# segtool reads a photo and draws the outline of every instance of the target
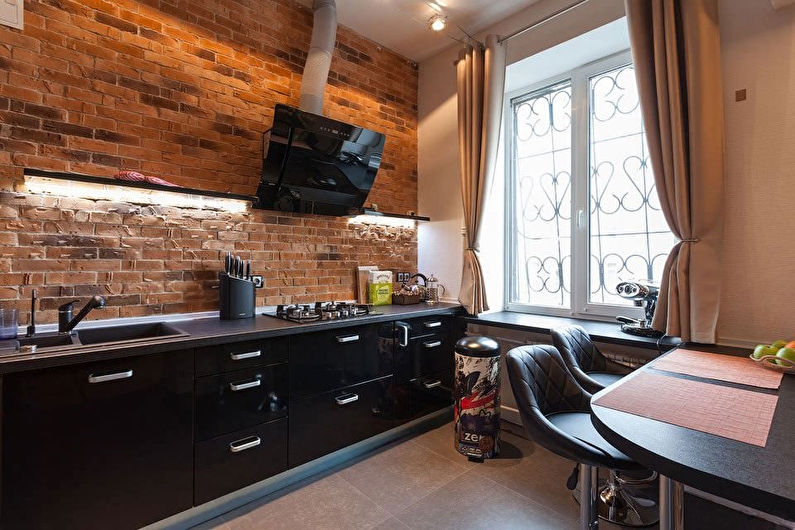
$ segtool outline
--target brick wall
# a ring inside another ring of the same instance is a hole
[[[266,276],[266,288],[260,291],[259,304],[354,297],[354,270],[357,265],[373,264],[396,270],[415,270],[417,249],[415,229],[351,226],[344,219],[253,211],[234,213],[217,210],[152,206],[28,193],[21,174],[24,166],[109,176],[121,168],[141,170],[186,186],[251,194],[260,178],[260,133],[270,126],[275,103],[297,104],[301,74],[311,33],[311,12],[288,0],[26,0],[25,31],[0,27],[0,304],[25,309],[32,288],[39,290],[43,321],[54,321],[57,304],[98,293],[105,295],[109,306],[98,318],[218,309],[216,271],[226,250],[254,261],[255,269]],[[341,26],[326,94],[326,115],[387,133],[387,141],[381,169],[369,198],[383,210],[402,212],[416,209],[417,107],[417,68],[406,60]]]

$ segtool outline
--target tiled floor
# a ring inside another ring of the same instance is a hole
[[[401,440],[359,460],[244,506],[201,525],[197,529],[247,530],[252,529],[476,529],[571,529],[577,527],[578,507],[564,484],[574,465],[527,440],[503,429],[500,457],[480,464],[470,462],[452,448],[452,426],[448,424],[407,440]]]

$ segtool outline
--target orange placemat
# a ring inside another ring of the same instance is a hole
[[[593,404],[719,436],[763,447],[765,446],[778,398],[776,394],[769,394],[659,374],[641,373],[627,379],[596,400]]]
[[[656,360],[652,366],[655,369],[685,374],[700,377],[737,383],[764,388],[778,389],[782,379],[783,373],[762,367],[749,358],[718,354],[686,349],[677,349],[672,352]]]

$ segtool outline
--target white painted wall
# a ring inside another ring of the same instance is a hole
[[[457,109],[454,63],[460,46],[454,45],[447,50],[421,63],[419,71],[419,123],[418,128],[419,148],[418,171],[419,213],[432,217],[432,222],[420,224],[418,235],[419,247],[419,270],[428,273],[434,272],[447,290],[447,298],[457,299],[460,283],[464,243],[462,235],[463,221],[458,168]],[[587,3],[511,41],[508,47],[508,61],[509,65],[622,17],[624,13],[622,0],[601,0]],[[502,310],[502,243],[503,239],[502,202],[503,179],[499,174],[493,188],[494,195],[485,214],[488,220],[481,239],[481,256],[485,273],[488,277],[487,292],[492,310]],[[489,28],[476,36],[481,38],[487,33],[508,34],[570,4],[570,0],[540,0],[523,11]]]
[[[795,290],[795,229],[792,222],[795,215],[795,45],[795,5],[775,11],[768,1],[719,0],[726,116],[726,229],[724,241],[722,302],[718,330],[719,342],[729,344],[746,344],[795,337],[795,307],[791,299]],[[461,269],[461,204],[458,188],[458,164],[454,59],[457,51],[455,47],[420,64],[419,123],[419,211],[435,220],[421,227],[419,237],[419,269],[434,271],[456,297]],[[509,45],[509,64],[623,16],[622,1],[590,2],[558,20],[529,32]],[[488,33],[505,33],[522,26],[567,2],[542,0],[520,14],[489,29]],[[501,294],[489,298],[493,309],[499,309],[502,291],[491,284],[489,294],[496,289]],[[734,91],[747,88],[748,100],[735,103]],[[484,233],[484,246],[502,234]],[[500,260],[492,251],[486,261]],[[501,276],[502,271],[486,270]]]
[[[717,335],[723,343],[769,342],[779,338],[795,338],[795,186],[795,5],[776,10],[767,1],[721,0],[719,4],[725,108],[727,177],[725,203],[726,219],[724,241],[722,298]],[[735,90],[747,89],[748,100],[735,103]]]

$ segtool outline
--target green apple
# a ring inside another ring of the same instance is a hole
[[[775,348],[764,344],[761,344],[756,346],[753,352],[752,357],[755,359],[760,359],[766,356],[776,356],[779,348]]]
[[[793,364],[781,361],[777,361],[778,365],[788,367],[795,365],[795,348],[789,348],[785,347],[778,350],[776,356],[781,359],[785,359],[792,362]]]
[[[778,351],[780,349],[785,347],[787,343],[787,341],[783,340],[778,340],[773,343],[770,346]]]

